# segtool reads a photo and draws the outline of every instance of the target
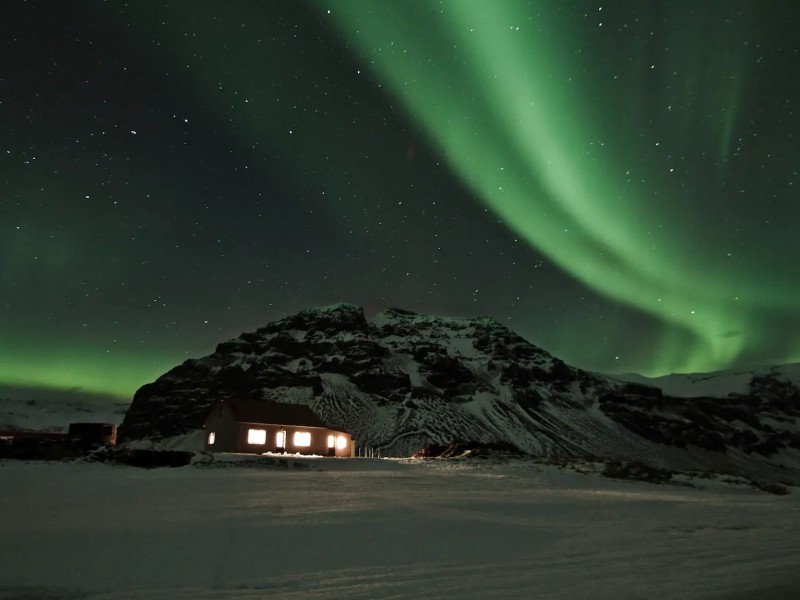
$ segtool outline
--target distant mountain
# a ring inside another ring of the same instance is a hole
[[[743,395],[750,391],[753,378],[763,377],[790,382],[794,385],[800,384],[800,364],[795,363],[776,366],[764,366],[752,368],[727,370],[706,373],[674,374],[654,378],[650,378],[635,374],[627,374],[613,377],[623,381],[640,383],[661,389],[666,395],[681,397],[696,397],[700,396],[721,398],[736,394]]]
[[[367,322],[361,307],[346,303],[328,307],[303,311],[218,345],[213,355],[187,361],[137,391],[121,426],[121,439],[165,438],[199,430],[212,405],[221,398],[245,397],[308,404],[325,422],[350,431],[359,444],[379,448],[387,455],[407,455],[427,445],[467,441],[512,444],[524,452],[539,455],[573,457],[585,456],[642,460],[658,466],[762,474],[797,481],[800,452],[800,391],[796,382],[773,372],[753,375],[739,391],[724,398],[703,397],[690,399],[666,396],[657,387],[586,372],[570,366],[490,318],[459,319],[424,315],[391,308]]]
[[[129,405],[121,403],[108,405],[86,403],[70,401],[58,401],[50,399],[40,401],[36,400],[6,399],[0,398],[0,431],[17,431],[21,430],[63,432],[67,430],[69,423],[76,422],[99,422],[120,424]]]

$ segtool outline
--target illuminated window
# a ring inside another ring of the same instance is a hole
[[[310,432],[303,432],[299,431],[294,433],[293,442],[294,446],[299,447],[309,447],[311,444],[311,436]]]
[[[276,446],[279,448],[285,448],[286,435],[286,431],[278,431],[276,435]]]
[[[208,443],[209,445],[213,445],[215,442],[215,432],[210,432],[208,435]]]
[[[337,436],[336,443],[336,447],[341,450],[346,449],[348,445],[348,441],[346,436]]]
[[[327,446],[329,449],[334,448],[334,437],[333,435],[329,435],[327,438]]]
[[[266,430],[262,429],[248,429],[247,443],[253,445],[264,445],[266,442]]]

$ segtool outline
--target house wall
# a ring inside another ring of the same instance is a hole
[[[276,438],[279,431],[286,431],[286,453],[328,456],[327,436],[332,435],[336,438],[343,436],[347,442],[344,448],[335,448],[334,457],[355,457],[353,440],[349,434],[324,428],[314,427],[285,426],[257,423],[240,423],[227,406],[223,403],[213,409],[205,423],[204,430],[204,450],[211,452],[230,452],[253,453],[277,452]],[[248,444],[248,429],[266,429],[266,443],[262,445]],[[299,431],[311,433],[311,445],[307,447],[296,447],[293,443],[294,433]],[[215,444],[207,443],[211,432],[215,434]]]
[[[226,406],[220,404],[220,407],[215,407],[206,421],[205,427],[204,450],[214,452],[238,452],[238,440],[239,424]],[[209,435],[212,431],[215,435],[215,442],[211,446],[209,443]]]
[[[350,434],[327,429],[314,427],[282,426],[252,423],[239,423],[237,452],[253,453],[278,452],[276,443],[278,431],[286,431],[286,443],[285,452],[291,454],[297,453],[302,454],[328,456],[328,450],[327,439],[329,435],[346,437],[347,443],[343,449],[335,448],[335,457],[353,457],[352,442]],[[262,445],[249,444],[247,441],[249,429],[266,429],[266,444]],[[298,447],[293,444],[294,432],[309,432],[311,436],[311,445],[307,447]],[[216,451],[222,451],[218,447]]]

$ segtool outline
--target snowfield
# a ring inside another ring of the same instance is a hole
[[[0,472],[0,599],[74,600],[165,599],[173,600],[234,599],[520,598],[555,599],[787,599],[800,597],[800,495],[776,496],[716,480],[697,480],[698,489],[611,480],[527,462],[289,459],[284,468],[192,466],[178,469],[145,470],[100,464],[1,462]]]

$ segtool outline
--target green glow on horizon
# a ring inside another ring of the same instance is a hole
[[[177,364],[181,359],[174,356],[146,359],[119,355],[115,357],[104,357],[98,353],[90,356],[77,357],[72,353],[57,353],[37,352],[4,357],[3,372],[0,381],[2,385],[59,390],[65,389],[79,391],[83,393],[115,396],[121,399],[130,399],[134,391],[146,382],[153,381],[165,371],[164,365]]]
[[[798,285],[792,281],[764,281],[752,286],[740,272],[729,269],[722,258],[698,250],[707,247],[686,206],[678,202],[679,188],[668,180],[666,161],[649,161],[647,172],[634,181],[625,165],[638,165],[641,154],[659,152],[658,143],[639,140],[620,126],[615,138],[608,138],[603,116],[609,102],[581,71],[571,45],[579,42],[566,34],[553,3],[485,2],[478,0],[445,0],[433,7],[417,3],[382,3],[380,7],[347,0],[335,4],[329,15],[372,70],[444,153],[450,164],[484,204],[518,235],[592,289],[692,334],[695,342],[678,346],[664,340],[670,362],[659,367],[662,372],[708,370],[728,366],[758,337],[761,314],[771,311],[793,313]],[[722,122],[709,122],[710,149],[719,148],[720,164],[727,160],[735,125],[741,73],[724,73],[717,89],[697,99],[703,106],[716,106]],[[732,70],[742,62],[740,51],[728,58],[725,46],[714,60]],[[692,127],[700,127],[688,108],[681,117]],[[648,201],[654,189],[661,190],[664,202]],[[438,40],[424,34],[427,29],[438,32]],[[747,274],[757,278],[759,265]],[[680,237],[689,235],[688,243],[677,243]]]

